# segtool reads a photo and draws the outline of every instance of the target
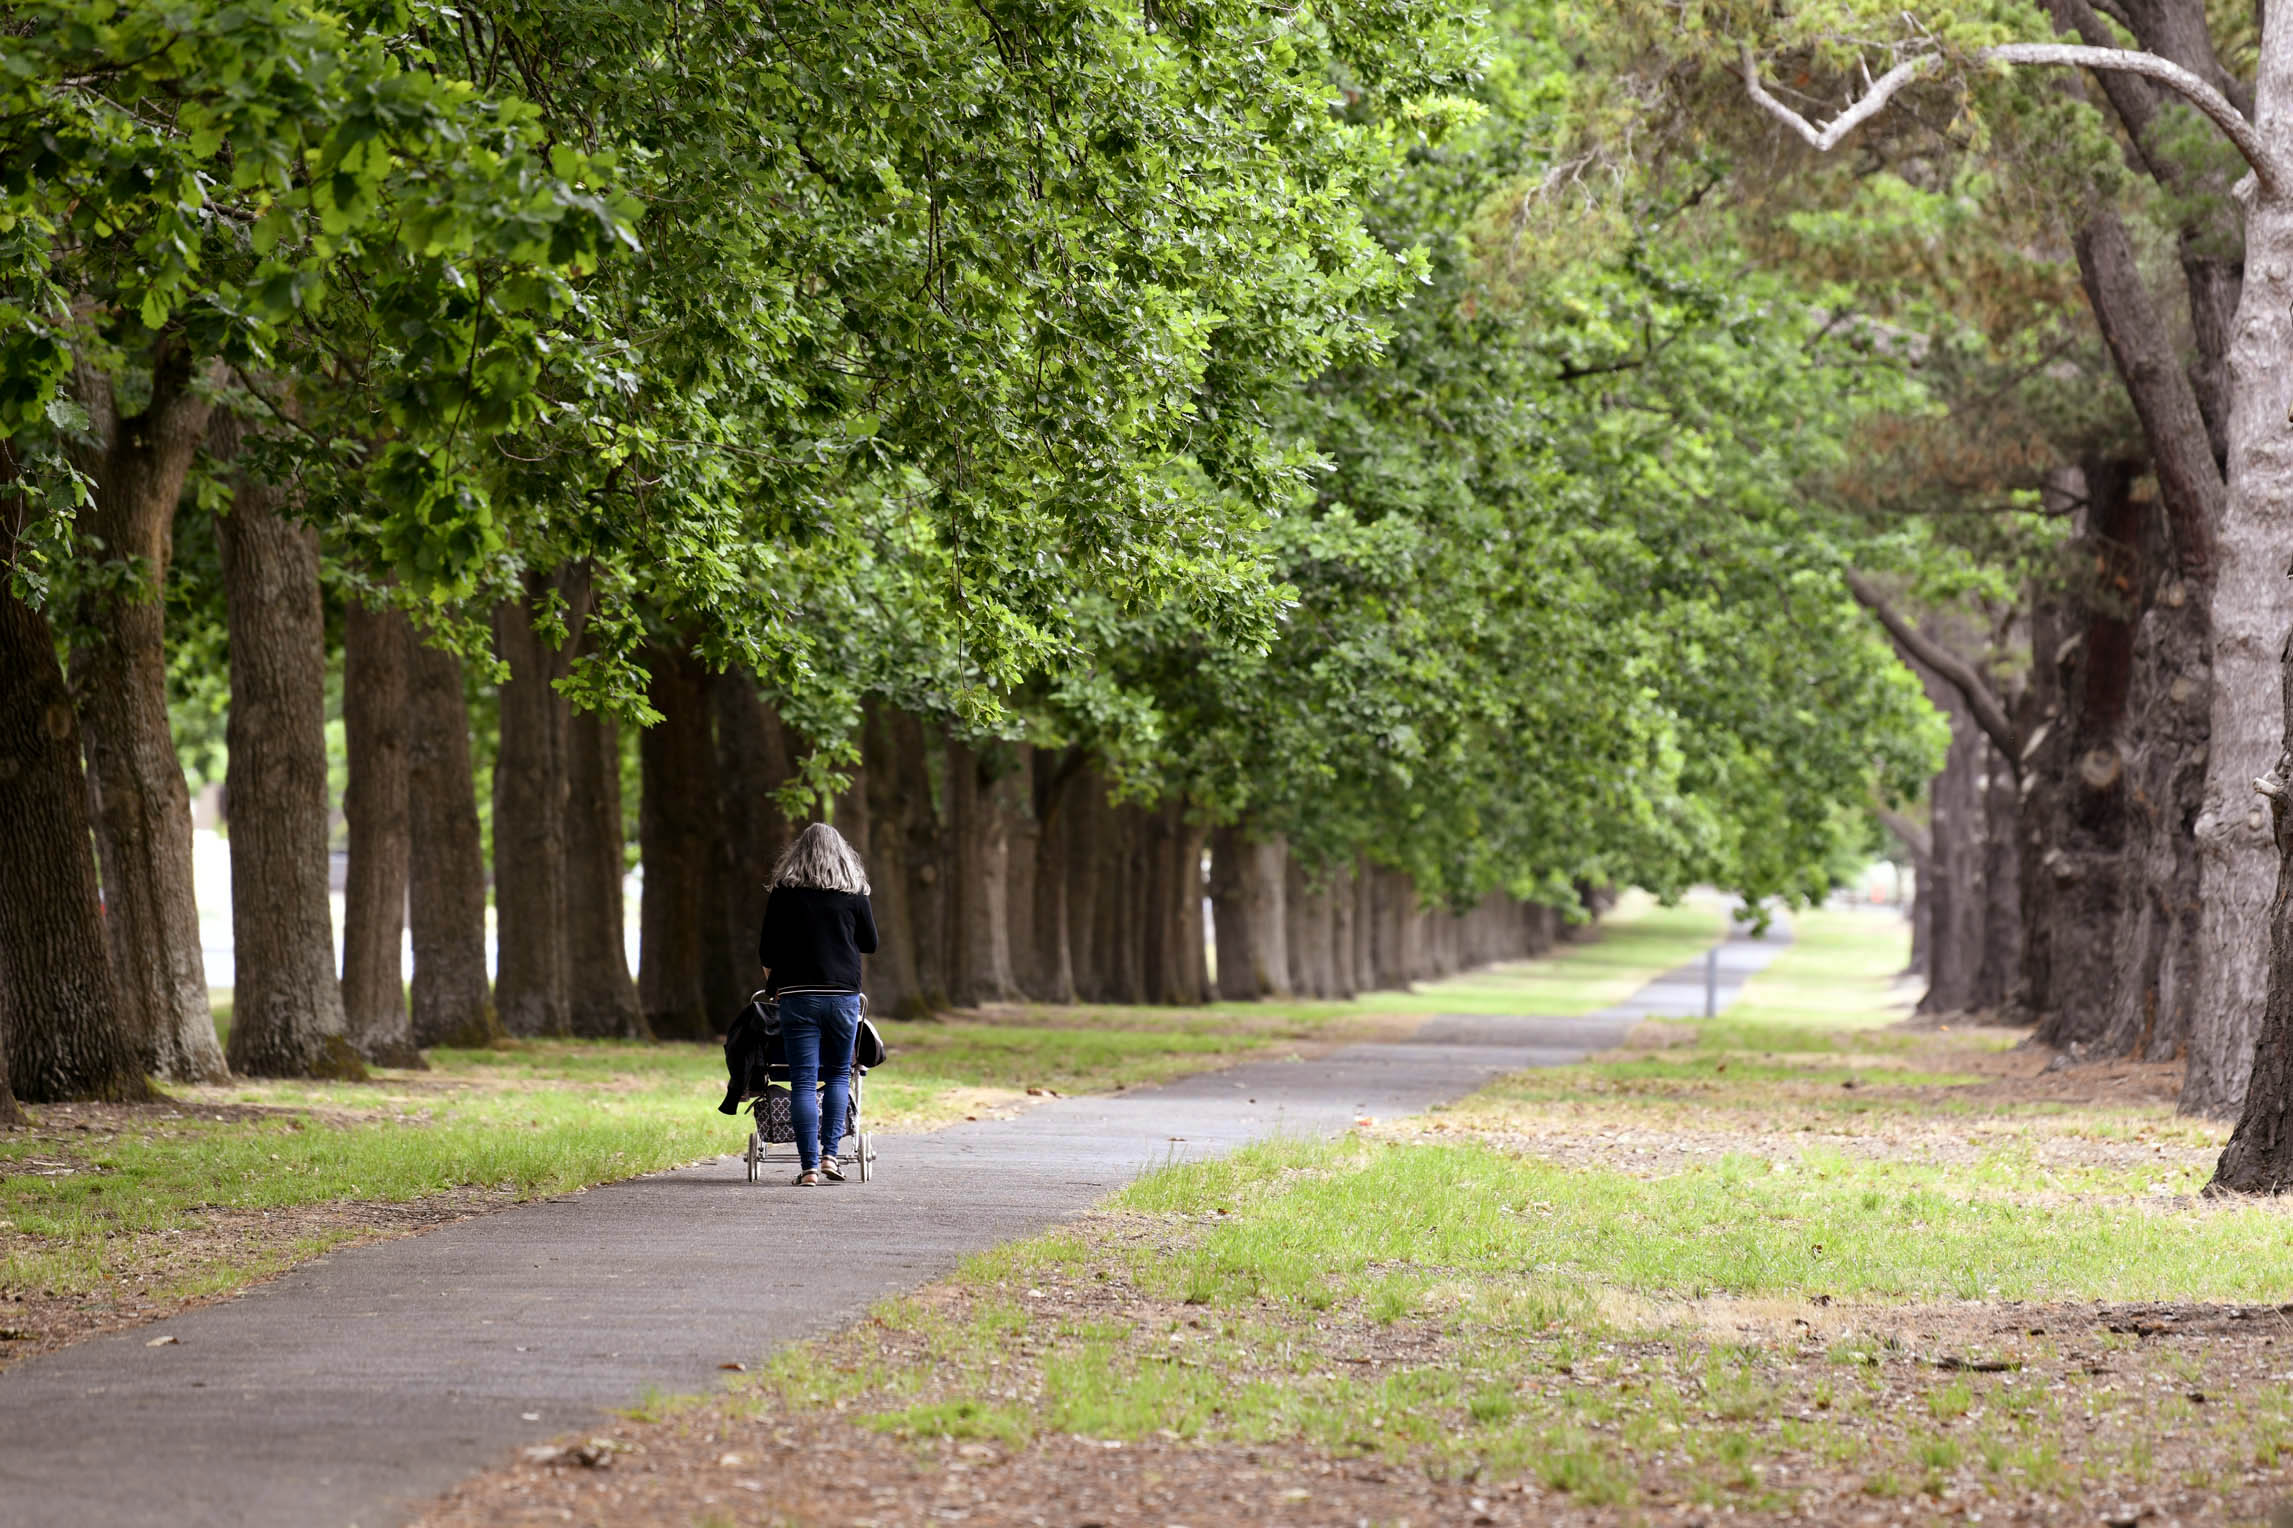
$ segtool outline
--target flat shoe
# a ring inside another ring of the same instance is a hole
[[[820,1176],[830,1183],[842,1183],[846,1181],[845,1175],[837,1165],[824,1161],[818,1171]]]
[[[799,1174],[793,1181],[792,1186],[802,1187],[819,1186],[821,1181],[818,1171],[807,1171]]]

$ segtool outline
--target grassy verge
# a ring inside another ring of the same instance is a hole
[[[2195,1198],[2222,1135],[2149,1098],[2065,1086],[1997,1033],[1889,1029],[1901,929],[1858,911],[1808,916],[1796,944],[1722,1021],[1652,1028],[1643,1049],[1502,1080],[1456,1109],[1319,1144],[1283,1143],[1147,1176],[1081,1225],[974,1259],[949,1283],[885,1306],[862,1329],[793,1350],[697,1412],[630,1426],[623,1436],[669,1463],[695,1447],[836,1449],[839,1437],[892,1434],[917,1450],[899,1510],[869,1518],[826,1486],[801,1520],[918,1521],[960,1499],[973,1521],[1028,1521],[993,1504],[1093,1498],[1148,1511],[1170,1479],[1270,1474],[1332,1483],[1190,1507],[1185,1521],[1267,1522],[1430,1512],[1439,1520],[1628,1522],[1716,1508],[1756,1518],[2262,1521],[2293,1443],[2292,1330],[2279,1308],[2293,1259],[2293,1216],[2280,1204]]]
[[[429,1073],[385,1071],[366,1085],[251,1082],[178,1090],[159,1108],[63,1107],[41,1111],[35,1129],[0,1136],[0,1361],[91,1328],[157,1313],[182,1300],[221,1293],[350,1240],[668,1167],[739,1148],[745,1125],[714,1112],[724,1074],[715,1046],[536,1040],[489,1051],[432,1051]],[[921,1129],[1024,1103],[1028,1091],[1089,1092],[1144,1085],[1252,1056],[1405,1029],[1447,1000],[1437,993],[1371,995],[1351,1003],[1221,1005],[1201,1010],[1030,1007],[936,1022],[883,1024],[894,1060],[869,1080],[870,1122],[880,1130]],[[1472,979],[1469,998],[1562,1012],[1687,958],[1720,926],[1715,905],[1665,910],[1639,901],[1622,908],[1598,940]]]

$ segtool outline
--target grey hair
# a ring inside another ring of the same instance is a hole
[[[871,888],[860,856],[836,829],[825,822],[814,822],[802,829],[782,853],[774,867],[771,884],[775,886],[822,889],[860,895],[868,894]]]

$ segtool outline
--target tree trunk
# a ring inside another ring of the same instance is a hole
[[[921,719],[903,711],[888,712],[888,731],[898,787],[900,837],[905,846],[903,865],[915,984],[909,1015],[931,1014],[949,1007],[952,984],[950,920],[954,893],[952,869],[953,852],[944,818],[937,806],[930,762],[933,754]]]
[[[1354,883],[1354,870],[1350,864],[1328,868],[1321,890],[1329,905],[1330,972],[1328,989],[1323,996],[1350,1000],[1360,989],[1358,978],[1359,967],[1356,952],[1356,916],[1359,899]]]
[[[1987,902],[1982,885],[1985,821],[1979,794],[1979,774],[1988,741],[1972,722],[1962,698],[1952,686],[1928,676],[1930,699],[1950,718],[1952,733],[1945,765],[1930,787],[1933,876],[1926,890],[1930,905],[1930,981],[1918,1007],[1920,1013],[1950,1014],[1970,1011],[1976,1002]]]
[[[0,984],[0,1128],[14,1128],[29,1123],[15,1096],[9,1079],[8,1064],[9,1035],[12,1024],[6,988]]]
[[[621,747],[618,725],[609,714],[576,711],[568,720],[566,739],[568,789],[566,864],[567,1023],[573,1035],[597,1038],[650,1038],[627,964],[625,919],[625,830],[621,794]]]
[[[1071,964],[1077,998],[1083,1001],[1103,1001],[1107,985],[1105,948],[1100,927],[1100,909],[1107,894],[1103,840],[1106,830],[1104,782],[1086,760],[1077,764],[1076,773],[1066,786],[1061,811],[1064,822],[1061,830],[1067,857],[1068,933]]]
[[[1072,936],[1074,896],[1070,877],[1075,858],[1070,841],[1077,813],[1074,804],[1082,766],[1082,751],[1072,748],[1056,752],[1033,748],[1030,785],[1036,821],[1032,965],[1022,984],[1031,995],[1047,1003],[1072,1004],[1078,999]]]
[[[908,831],[912,805],[904,794],[915,785],[898,760],[893,713],[886,701],[871,699],[865,705],[862,742],[866,788],[869,794],[869,843],[863,847],[872,888],[871,901],[879,935],[879,950],[868,959],[867,976],[872,1007],[887,1014],[912,1015],[921,1010],[910,894]],[[928,806],[928,780],[923,782]]]
[[[719,835],[718,796],[705,667],[687,646],[650,649],[648,700],[663,719],[645,731],[639,744],[643,778],[640,831],[643,872],[639,998],[644,1019],[655,1035],[664,1040],[707,1040],[714,1031],[705,967],[712,938],[704,924],[722,925],[722,909],[706,905],[712,847]],[[747,967],[755,967],[753,948],[744,952]]]
[[[344,803],[348,842],[341,991],[347,1039],[368,1062],[391,1067],[425,1066],[413,1039],[402,966],[410,865],[407,665],[414,637],[405,616],[390,607],[370,610],[354,602],[345,607],[343,702],[347,775]]]
[[[2020,963],[2020,900],[2016,835],[2018,792],[2014,771],[2005,757],[1986,740],[1981,753],[1980,799],[1983,816],[1983,924],[1982,953],[1976,976],[1974,1006],[1981,1012],[1997,1014],[2007,1009],[2015,993]]]
[[[1195,1005],[1203,1001],[1205,993],[1205,939],[1201,905],[1203,893],[1201,861],[1205,830],[1189,822],[1184,799],[1174,796],[1155,809],[1148,821],[1149,846],[1146,997],[1152,1004]]]
[[[347,1039],[329,903],[328,766],[325,732],[326,641],[317,532],[281,516],[281,489],[242,471],[231,511],[217,519],[229,634],[230,701],[226,729],[235,979],[227,1061],[241,1075],[364,1079],[367,1069]],[[215,429],[217,455],[235,457],[248,432],[228,416]]]
[[[1324,889],[1309,884],[1304,865],[1296,856],[1288,856],[1284,868],[1284,907],[1290,987],[1292,995],[1318,999],[1330,997],[1332,991],[1330,909]]]
[[[0,846],[11,869],[0,880],[0,988],[8,993],[7,1069],[14,1096],[35,1103],[77,1099],[136,1100],[151,1094],[123,1017],[117,977],[105,944],[76,716],[47,621],[12,593],[13,565],[0,560]],[[0,523],[11,549],[17,544],[20,523]]]
[[[2237,1114],[2272,982],[2293,988],[2293,968],[2272,952],[2273,886],[2280,873],[2279,847],[2255,780],[2286,778],[2279,758],[2287,739],[2287,719],[2277,684],[2293,619],[2293,583],[2285,575],[2285,548],[2293,539],[2293,452],[2286,448],[2293,373],[2282,361],[2293,343],[2293,198],[2261,194],[2248,211],[2246,279],[2230,359],[2232,394],[2227,512],[2216,543],[2211,617],[2212,682],[2204,799],[2195,824],[2202,888],[2197,945],[2204,953],[2191,1008],[2192,1031],[2181,1106],[2185,1111],[2221,1117]],[[2272,7],[2266,16],[2258,92],[2264,136],[2293,148],[2293,8]]]
[[[2293,372],[2280,363],[2293,339],[2293,197],[2263,187],[2248,206],[2245,279],[2231,355],[2230,512],[2220,541],[2221,567],[2213,608],[2216,667],[2206,805],[2198,826],[2205,873],[2201,944],[2206,951],[2182,1101],[2184,1109],[2215,1114],[2238,1108],[2238,1124],[2218,1166],[2212,1190],[2285,1192],[2293,1180],[2293,910],[2293,638],[2277,604],[2286,599],[2284,517],[2293,511],[2293,451],[2287,450]],[[2277,752],[2266,775],[2256,772],[2276,877],[2267,917],[2266,989],[2257,1011],[2247,982],[2249,942],[2236,946],[2235,959],[2221,958],[2217,941],[2247,932],[2239,917],[2250,886],[2241,878],[2223,892],[2221,868],[2243,868],[2235,853],[2250,806],[2233,794],[2256,696],[2240,693],[2264,640],[2278,643]],[[2281,156],[2293,148],[2293,7],[2278,4],[2264,10],[2256,93],[2256,127]]]
[[[1376,928],[1378,909],[1376,872],[1365,857],[1356,855],[1350,881],[1354,911],[1351,929],[1352,968],[1350,982],[1352,991],[1358,993],[1376,990],[1380,985],[1376,963]]]
[[[777,715],[765,704],[753,676],[732,669],[709,679],[722,829],[718,836],[717,873],[711,879],[721,886],[722,958],[709,957],[712,971],[721,963],[723,971],[709,991],[710,1010],[717,1013],[736,1011],[758,983],[756,951],[772,869],[794,833],[775,796],[794,770],[790,741]],[[853,847],[866,858],[870,848],[863,828]],[[871,976],[880,969],[880,961],[871,961]]]
[[[1036,749],[1024,742],[1011,745],[1015,765],[998,777],[995,797],[1007,828],[1007,936],[1014,990],[1023,999],[1040,997],[1044,989],[1037,977],[1039,950],[1035,922],[1039,905],[1037,881],[1041,870],[1043,825],[1035,812],[1034,778]]]
[[[567,895],[567,831],[570,797],[566,742],[572,708],[554,685],[567,675],[590,592],[585,569],[571,567],[554,574],[528,569],[519,598],[498,603],[491,616],[497,654],[510,671],[499,689],[499,745],[493,777],[493,836],[497,958],[495,996],[497,1013],[506,1032],[520,1036],[570,1034]],[[566,640],[554,643],[535,627],[536,616],[551,611],[563,600]]]
[[[409,865],[409,913],[414,959],[411,993],[413,1037],[418,1046],[482,1047],[501,1036],[489,987],[486,954],[486,883],[470,749],[469,721],[460,661],[450,652],[416,641],[408,658],[408,802],[412,842],[421,846]]]
[[[1103,815],[1099,845],[1101,894],[1094,918],[1094,944],[1098,947],[1104,978],[1099,1001],[1134,1005],[1146,1002],[1145,945],[1147,875],[1146,836],[1143,809],[1131,804],[1110,805]]]
[[[1004,789],[993,758],[951,737],[945,747],[949,829],[954,848],[954,881],[950,893],[950,913],[954,926],[954,980],[951,998],[959,1008],[1015,1001],[1018,995],[1011,964],[1009,902],[1009,820],[1003,804]]]
[[[110,564],[133,558],[135,577],[90,581],[82,602],[72,678],[97,808],[96,828],[107,930],[122,1010],[141,1066],[168,1080],[215,1081],[227,1075],[210,1010],[195,896],[189,794],[172,741],[168,707],[162,594],[171,553],[173,518],[190,465],[206,433],[212,406],[194,395],[192,365],[182,345],[163,338],[155,359],[151,400],[140,415],[121,417],[109,382],[83,371],[80,392],[94,424],[97,446],[75,454],[93,483],[93,500],[76,521],[83,556]]]

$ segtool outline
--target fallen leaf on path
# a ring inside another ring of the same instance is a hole
[[[146,1347],[157,1347],[171,1345],[179,1345],[180,1339],[172,1333],[153,1338],[146,1342]]]

